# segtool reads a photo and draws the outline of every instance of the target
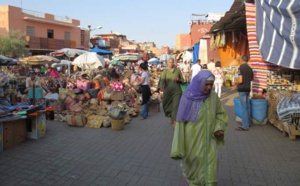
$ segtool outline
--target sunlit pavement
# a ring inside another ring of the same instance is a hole
[[[123,131],[112,131],[110,127],[97,129],[68,127],[65,123],[48,122],[46,136],[37,140],[27,140],[23,143],[0,153],[0,185],[110,185],[143,185],[164,186],[175,185],[182,186],[184,180],[179,167],[180,162],[170,159],[170,152],[173,130],[162,110],[158,113],[151,113],[146,120],[140,120],[133,118]],[[249,131],[234,131],[239,124],[235,122],[233,99],[238,93],[232,88],[223,87],[222,100],[229,116],[229,124],[226,136],[226,143],[224,147],[220,148],[219,185],[237,186],[246,185],[263,185],[298,186],[300,182],[300,139],[298,138],[294,141],[290,141],[288,137],[284,137],[278,129],[269,124],[251,126]]]

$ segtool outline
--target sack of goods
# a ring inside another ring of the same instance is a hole
[[[123,111],[119,109],[114,108],[108,112],[108,116],[113,119],[118,120],[120,120],[125,118],[126,111]]]
[[[116,91],[112,92],[111,96],[111,100],[116,101],[120,101],[124,100],[124,91]]]
[[[82,90],[86,90],[90,89],[90,81],[88,80],[80,79],[79,78],[76,82],[77,89],[78,88]]]
[[[87,120],[83,114],[77,115],[73,115],[73,114],[71,115],[66,115],[66,119],[69,126],[84,127],[86,125],[87,121]]]

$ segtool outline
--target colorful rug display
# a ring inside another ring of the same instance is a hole
[[[262,56],[260,52],[259,45],[257,41],[256,26],[256,8],[254,4],[249,3],[245,3],[247,31],[249,45],[250,59],[250,64],[253,69],[254,77],[254,79],[252,83],[252,90],[255,92],[262,92],[263,89],[267,89],[267,81],[270,71],[278,70],[279,67],[277,65],[264,61]]]

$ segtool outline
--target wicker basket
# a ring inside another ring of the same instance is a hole
[[[124,125],[125,121],[124,119],[118,120],[117,120],[110,118],[111,122],[111,126],[112,130],[123,130],[124,129]]]

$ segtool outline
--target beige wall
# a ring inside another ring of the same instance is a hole
[[[23,20],[22,12],[20,8],[16,7],[9,6],[8,9],[8,31],[13,30],[18,30],[24,33],[25,33],[24,25]]]
[[[24,33],[26,32],[26,27],[31,26],[35,28],[35,37],[47,38],[47,29],[51,29],[54,30],[54,39],[58,39],[63,40],[65,39],[65,32],[70,32],[70,40],[76,42],[76,48],[87,48],[88,44],[86,43],[82,47],[81,42],[80,30],[77,26],[81,25],[79,20],[72,19],[67,22],[63,21],[55,20],[55,16],[51,14],[45,13],[43,17],[38,17],[31,14],[23,13],[21,8],[5,5],[0,7],[0,33],[5,31],[7,32],[11,30],[19,30]],[[36,20],[29,20],[34,19]]]
[[[0,34],[3,34],[8,32],[8,27],[9,29],[8,22],[8,6],[0,6]]]
[[[176,38],[176,43],[175,50],[181,51],[188,48],[192,47],[191,43],[191,39],[190,34],[179,34],[181,35],[177,35]]]

